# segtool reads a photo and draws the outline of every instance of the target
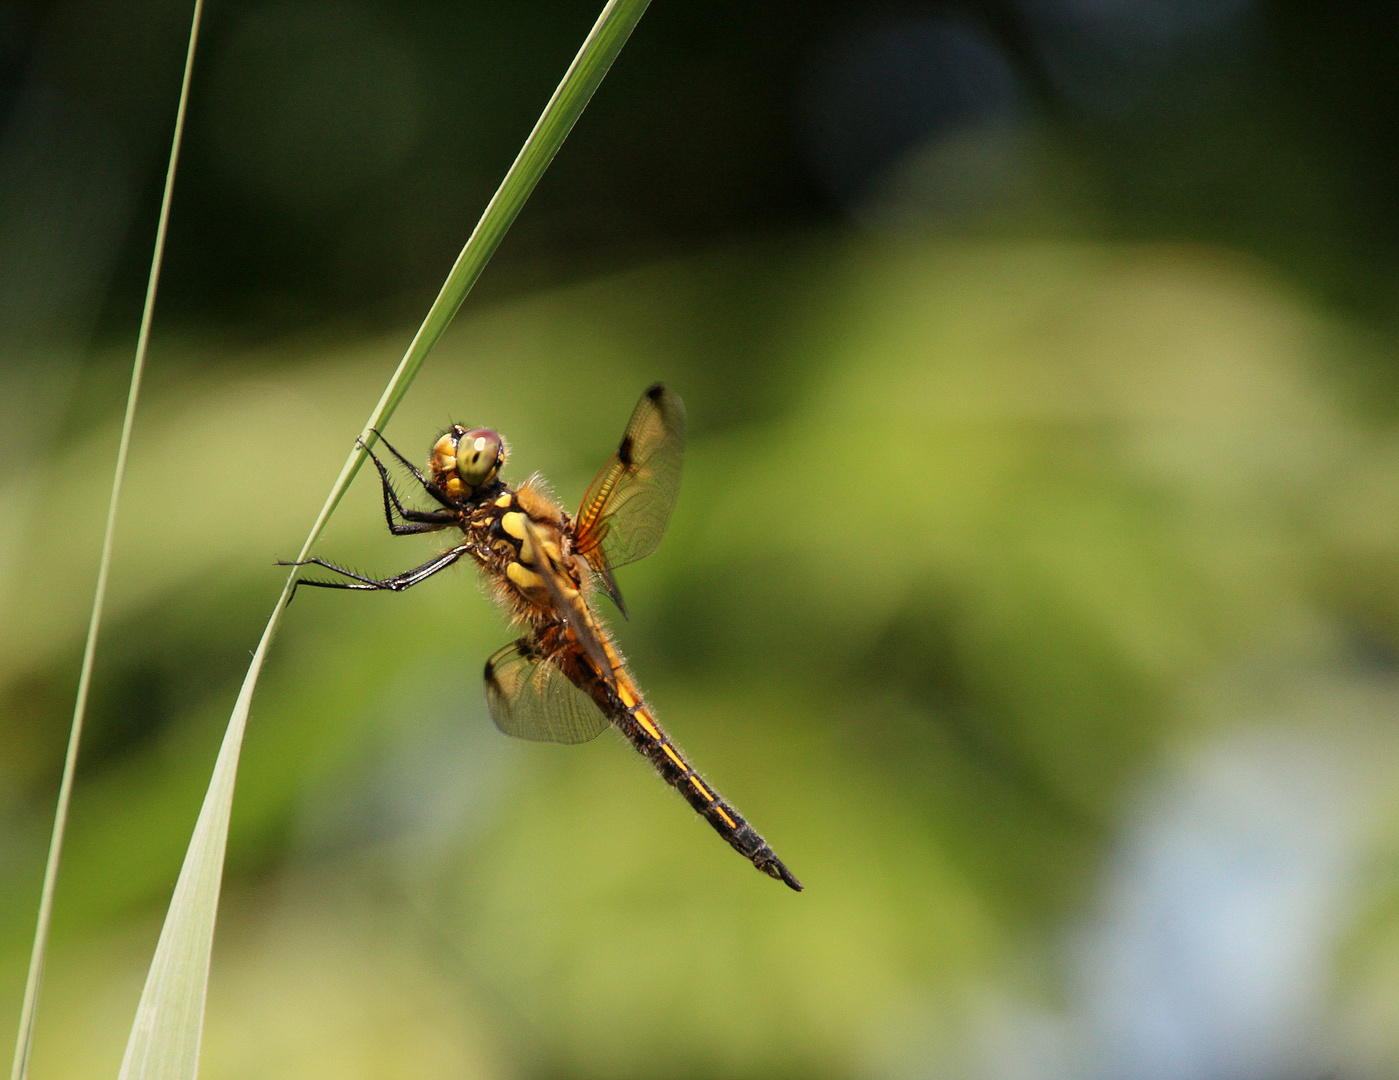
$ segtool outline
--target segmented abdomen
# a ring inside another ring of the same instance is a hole
[[[757,868],[800,892],[803,888],[757,831],[693,769],[656,721],[609,642],[604,647],[613,666],[612,677],[579,681],[579,685],[592,696],[609,720],[624,733],[636,749],[651,761],[663,778],[680,792],[689,804],[738,852],[752,861]]]

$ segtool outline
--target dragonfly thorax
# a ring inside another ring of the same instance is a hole
[[[502,437],[494,430],[481,428],[469,430],[455,424],[437,440],[430,453],[429,466],[434,484],[450,498],[459,501],[469,500],[491,484],[506,460],[508,448]]]

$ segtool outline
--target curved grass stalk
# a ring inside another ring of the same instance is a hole
[[[26,1080],[42,983],[57,875],[60,863],[77,761],[92,678],[95,654],[105,601],[118,510],[136,408],[142,382],[166,239],[174,184],[184,128],[194,56],[204,0],[195,0],[175,124],[148,280],[113,477],[94,594],[43,881],[12,1067],[12,1080]]]
[[[237,766],[250,704],[265,658],[292,589],[295,571],[289,575],[267,624],[237,698],[146,981],[119,1076],[121,1080],[195,1080],[212,943]],[[370,444],[398,406],[433,346],[437,343],[642,16],[650,0],[609,0],[462,250],[437,297],[360,434]],[[364,450],[359,445],[350,453],[304,543],[297,560],[305,559],[364,459]]]

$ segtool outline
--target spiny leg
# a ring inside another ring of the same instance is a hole
[[[288,599],[288,604],[300,585],[340,589],[370,591],[385,590],[399,592],[411,587],[453,564],[464,555],[473,553],[474,545],[464,544],[441,554],[425,564],[386,579],[374,579],[314,557],[300,562],[279,561],[279,565],[294,566],[313,564],[343,575],[353,580],[340,582],[300,578],[294,584],[292,594]]]
[[[410,535],[436,531],[456,522],[457,518],[453,514],[441,512],[428,512],[406,509],[402,504],[393,486],[385,466],[369,447],[360,440],[360,444],[372,460],[380,476],[383,493],[385,517],[392,535]],[[394,510],[403,520],[402,524],[394,521]]]
[[[410,472],[419,483],[425,487],[431,485],[421,473],[419,469],[391,444],[387,440],[377,428],[371,428],[370,430],[382,444],[403,466],[406,470]]]
[[[389,451],[414,478],[433,499],[449,509],[461,509],[461,504],[449,498],[435,485],[424,477],[417,467],[388,442],[376,428],[369,429]]]

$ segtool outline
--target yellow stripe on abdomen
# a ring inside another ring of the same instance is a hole
[[[633,713],[633,717],[636,721],[649,736],[659,741],[662,737],[657,727],[644,708],[639,708]]]
[[[709,789],[683,757],[661,732],[646,706],[640,702],[638,693],[609,643],[603,642],[609,659],[614,664],[615,690],[617,697],[640,729],[658,744],[665,758],[679,770],[681,775],[670,781],[683,790],[685,784],[707,804],[703,809],[696,807],[703,814],[714,813],[735,834],[740,828],[738,821],[727,811],[717,795]]]

